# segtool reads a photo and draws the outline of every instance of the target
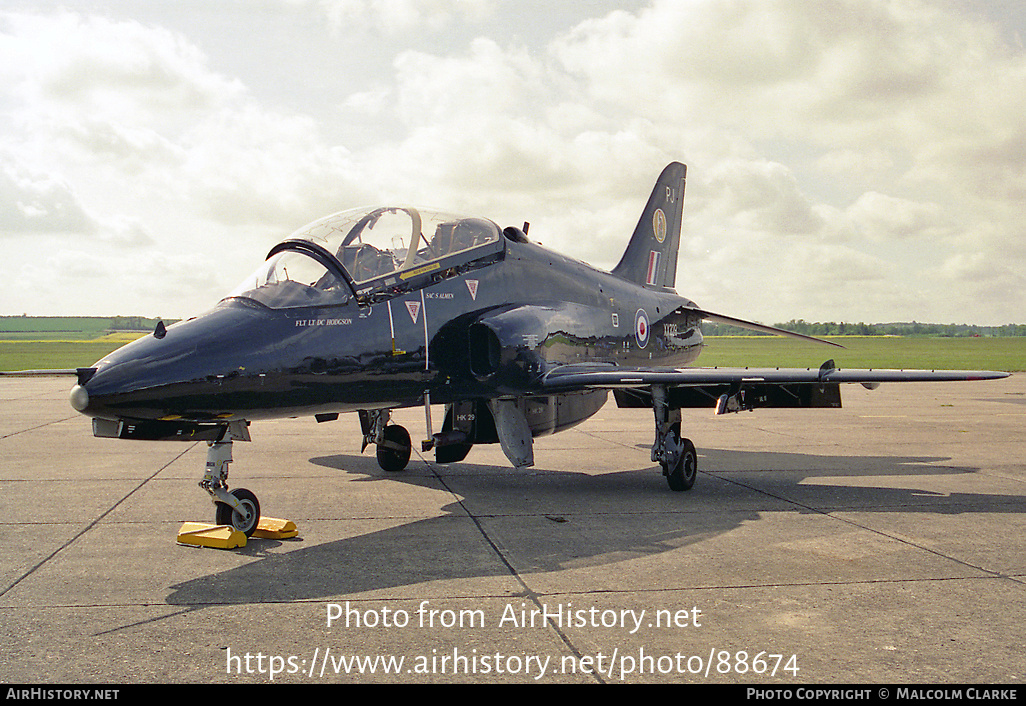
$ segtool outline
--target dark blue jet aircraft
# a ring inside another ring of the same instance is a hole
[[[516,468],[533,465],[532,438],[568,429],[598,412],[612,389],[618,406],[653,409],[655,429],[651,460],[659,464],[673,491],[690,490],[698,473],[695,446],[681,435],[681,409],[703,407],[722,413],[766,407],[808,408],[841,406],[839,384],[984,379],[1006,376],[998,372],[837,370],[831,360],[818,369],[690,369],[702,348],[701,320],[710,320],[798,338],[807,337],[706,311],[674,291],[685,184],[686,166],[673,162],[661,173],[620,263],[609,273],[532,244],[523,228],[499,228],[493,221],[405,207],[347,210],[311,223],[274,247],[257,271],[206,315],[157,329],[78,373],[70,398],[73,408],[92,417],[95,436],[127,439],[208,441],[209,451],[202,486],[213,496],[217,521],[252,534],[260,514],[258,499],[246,489],[228,490],[227,478],[233,440],[248,440],[251,420],[309,415],[326,422],[352,410],[359,414],[364,446],[376,444],[378,464],[387,471],[404,470],[412,454],[410,433],[389,421],[392,409],[425,405],[427,431],[423,451],[433,449],[437,463],[461,462],[475,444],[498,443]],[[433,432],[430,403],[446,406],[440,432]]]

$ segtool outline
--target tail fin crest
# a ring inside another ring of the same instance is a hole
[[[674,161],[666,167],[660,175],[624,254],[618,265],[612,270],[612,274],[637,284],[665,288],[674,288],[681,228],[686,174],[686,166]]]

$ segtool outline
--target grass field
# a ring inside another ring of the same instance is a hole
[[[89,366],[114,350],[152,331],[157,320],[140,317],[52,317],[0,316],[0,371],[43,369],[64,369]]]
[[[140,333],[116,333],[88,340],[0,340],[0,371],[10,371],[34,369],[64,369],[90,366],[114,350],[146,334]]]
[[[0,340],[35,341],[57,340],[84,341],[96,339],[105,335],[111,326],[111,317],[5,317],[0,317]]]
[[[830,339],[845,346],[844,350],[775,337],[741,337],[709,337],[697,364],[703,366],[740,367],[788,367],[817,368],[826,360],[833,359],[839,368],[975,369],[1026,372],[1026,338],[837,337]],[[89,340],[0,340],[0,371],[88,367],[117,348],[145,334],[133,333],[116,333]]]

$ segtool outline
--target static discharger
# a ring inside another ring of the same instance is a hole
[[[178,543],[187,545],[223,549],[233,549],[247,546],[246,534],[228,525],[213,525],[205,523],[185,522],[180,528],[177,538]],[[291,520],[266,517],[261,517],[257,527],[251,538],[266,539],[286,539],[298,536],[298,527]]]

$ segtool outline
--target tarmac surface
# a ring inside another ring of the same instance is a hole
[[[699,450],[699,478],[692,492],[672,493],[648,455],[654,428],[650,411],[617,409],[611,400],[595,417],[570,431],[536,440],[534,472],[514,472],[497,445],[475,447],[465,462],[444,467],[416,457],[404,473],[384,473],[369,449],[361,455],[357,415],[318,425],[312,418],[254,423],[251,443],[235,443],[230,482],[256,492],[265,515],[295,520],[301,536],[286,541],[254,540],[234,551],[187,547],[174,541],[182,521],[213,521],[213,506],[198,484],[205,468],[205,444],[94,439],[88,421],[67,405],[71,378],[0,378],[0,681],[11,683],[285,682],[794,683],[1022,683],[1026,673],[1026,374],[991,382],[891,385],[870,392],[857,385],[842,386],[842,410],[770,410],[716,417],[704,410],[685,412],[684,427]],[[422,409],[397,412],[416,442],[425,431]]]

